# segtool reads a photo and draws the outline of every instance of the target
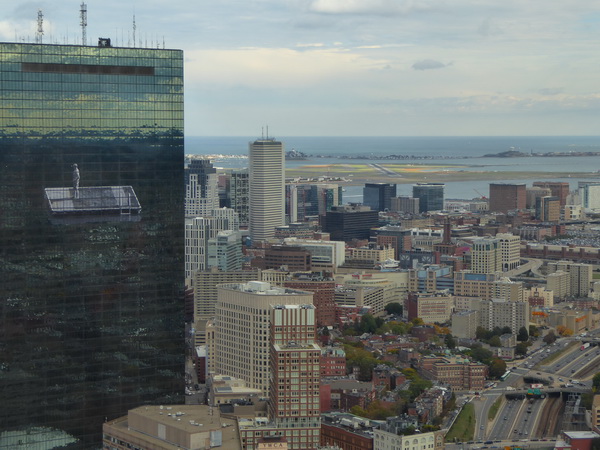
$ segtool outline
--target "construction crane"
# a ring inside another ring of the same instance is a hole
[[[480,199],[484,200],[488,200],[487,197],[482,194],[477,189],[473,189],[480,197]]]

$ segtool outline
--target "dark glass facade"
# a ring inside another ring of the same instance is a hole
[[[363,189],[363,203],[368,206],[377,211],[391,210],[391,198],[396,197],[396,184],[376,183],[367,183]]]
[[[441,183],[418,183],[413,186],[413,198],[419,198],[419,212],[439,211],[444,209],[444,192],[445,184]]]
[[[0,43],[0,399],[0,443],[20,443],[26,448],[47,448],[66,442],[55,429],[72,435],[71,448],[100,448],[102,422],[127,414],[127,409],[146,403],[182,403],[184,363],[183,314],[183,197],[183,54],[176,50]],[[73,165],[79,170],[77,187]]]

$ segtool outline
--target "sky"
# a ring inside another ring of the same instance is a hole
[[[132,23],[135,14],[137,46],[184,49],[185,66],[185,133],[189,136],[255,136],[265,125],[278,136],[443,136],[600,135],[600,2],[575,0],[190,0],[87,0],[88,44],[95,44],[98,37],[111,37],[114,46],[133,46]],[[63,0],[31,1],[0,0],[0,41],[34,41],[38,9],[43,10],[44,43],[81,43],[80,1]]]

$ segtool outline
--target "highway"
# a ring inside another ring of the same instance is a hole
[[[591,378],[600,366],[600,347],[591,347],[583,351],[580,350],[580,342],[572,338],[562,338],[549,346],[542,346],[512,368],[510,376],[504,381],[498,383],[496,387],[486,390],[472,401],[475,407],[476,425],[474,443],[482,443],[493,441],[542,439],[554,434],[562,400],[558,397],[533,399],[505,398],[526,394],[528,386],[524,381],[523,376],[545,383],[541,392],[558,394],[566,389],[573,392],[587,392],[591,387]],[[500,397],[504,398],[494,420],[488,422],[488,411],[496,400]],[[564,352],[557,359],[546,364],[540,365],[547,357],[559,352]],[[574,375],[588,373],[585,378],[577,379]]]

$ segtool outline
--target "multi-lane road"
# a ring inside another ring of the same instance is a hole
[[[492,388],[484,391],[473,399],[477,423],[473,445],[491,442],[528,441],[529,445],[555,436],[563,401],[557,391],[564,390],[584,392],[591,388],[591,378],[600,368],[600,347],[592,346],[580,351],[581,342],[573,338],[560,339],[552,345],[542,347],[512,369],[509,377]],[[511,398],[523,393],[528,387],[523,378],[538,380],[544,383],[546,391],[554,391],[554,396],[541,398]],[[501,403],[493,421],[488,421],[488,413],[494,402],[499,399]],[[561,351],[561,356],[545,364],[542,362],[547,358]]]

